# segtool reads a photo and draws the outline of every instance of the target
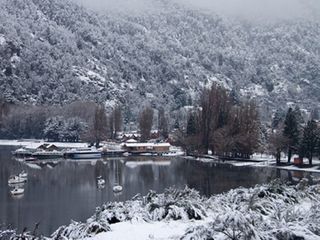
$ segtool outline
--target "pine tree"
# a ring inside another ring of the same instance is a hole
[[[274,115],[272,121],[272,127],[273,129],[277,129],[282,122],[284,121],[285,117],[285,112],[281,109],[277,109],[277,110]]]
[[[300,151],[302,156],[306,156],[309,160],[309,164],[312,165],[312,161],[313,155],[317,146],[319,142],[319,131],[317,125],[315,121],[311,120],[312,121],[308,121],[307,125],[304,127],[303,132],[303,137],[300,146]]]
[[[195,111],[190,113],[188,117],[186,133],[184,137],[183,136],[183,141],[184,149],[186,150],[187,154],[198,154],[200,149],[201,149],[201,137],[199,123],[200,125],[200,119],[201,119],[199,111]]]
[[[294,114],[296,117],[296,118],[298,125],[298,130],[300,126],[304,124],[305,124],[305,122],[301,111],[299,107],[300,106],[295,106],[295,109],[293,110]]]
[[[320,116],[319,118],[319,112],[318,108],[314,108],[311,113],[310,118],[312,120],[319,120]]]
[[[186,132],[187,136],[195,135],[197,133],[196,118],[195,114],[193,113],[191,113],[188,118],[187,124],[187,128]]]
[[[297,147],[299,140],[299,132],[297,119],[295,113],[296,112],[291,109],[293,108],[289,108],[284,122],[284,127],[283,134],[288,140],[288,163],[290,163],[293,148]]]

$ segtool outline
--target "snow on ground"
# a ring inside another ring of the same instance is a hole
[[[0,35],[0,45],[4,45],[6,42],[6,41],[5,37],[1,34]]]
[[[56,145],[57,147],[66,148],[76,148],[87,147],[87,143],[79,143],[61,142],[47,142],[43,140],[34,140],[30,139],[32,140],[0,140],[0,146],[16,146],[25,147],[30,149],[34,149],[38,146],[45,143],[52,144]]]
[[[250,160],[223,160],[218,158],[218,157],[210,155],[204,155],[201,157],[196,158],[191,156],[189,156],[183,157],[186,159],[200,161],[206,163],[228,164],[239,167],[251,166],[252,167],[267,167],[287,170],[294,171],[298,171],[311,172],[320,173],[320,160],[316,158],[314,159],[313,160],[313,167],[308,167],[307,163],[308,164],[306,159],[304,159],[304,164],[305,164],[303,168],[296,166],[292,165],[288,166],[278,166],[276,165],[276,161],[273,156],[265,154],[254,154]],[[287,161],[286,157],[284,155],[280,158],[282,162],[286,163]],[[297,156],[293,155],[292,159]]]
[[[309,167],[304,168],[300,168],[296,166],[290,165],[292,166],[276,166],[276,168],[281,169],[289,170],[294,171],[312,172],[320,173],[320,169],[319,166]]]
[[[185,233],[186,229],[194,224],[194,222],[176,221],[171,222],[157,222],[147,223],[143,222],[139,223],[123,222],[111,225],[111,231],[97,235],[93,240],[106,240],[104,239],[113,240],[127,239],[134,240],[141,240],[145,239],[162,240],[177,239]]]

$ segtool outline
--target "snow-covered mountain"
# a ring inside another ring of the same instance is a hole
[[[80,99],[97,101],[111,106],[118,102],[125,108],[126,120],[134,117],[142,104],[149,102],[153,107],[166,106],[168,111],[173,112],[196,101],[199,91],[213,82],[219,82],[239,97],[255,98],[265,112],[292,103],[299,103],[301,108],[312,109],[319,103],[320,73],[320,23],[315,20],[286,20],[269,23],[251,23],[247,21],[238,21],[192,9],[179,4],[164,0],[153,0],[157,7],[151,11],[127,12],[107,11],[103,14],[91,11],[67,0],[0,0],[0,94],[8,101],[41,104],[61,104]]]

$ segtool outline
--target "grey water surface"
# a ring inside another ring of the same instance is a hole
[[[209,196],[217,193],[221,193],[240,186],[247,187],[269,182],[276,178],[293,181],[303,177],[309,177],[312,175],[299,172],[291,172],[267,168],[237,167],[226,164],[205,163],[192,160],[187,160],[180,157],[163,158],[143,157],[127,157],[110,159],[106,158],[98,161],[61,161],[55,164],[27,165],[12,158],[11,152],[15,148],[5,147],[0,147],[0,226],[16,228],[20,231],[26,227],[31,232],[39,222],[38,233],[48,236],[56,230],[59,226],[69,224],[71,219],[78,221],[84,221],[93,214],[96,207],[108,201],[122,201],[129,200],[138,193],[144,195],[150,190],[162,193],[166,188],[173,187],[181,189],[186,186],[197,189],[202,195]],[[28,181],[24,186],[25,192],[23,196],[17,197],[12,196],[7,182],[10,175],[17,174],[23,170],[29,173]],[[96,178],[101,175],[106,181],[105,189],[98,188]],[[112,187],[117,184],[123,185],[123,192],[119,194],[114,194]]]

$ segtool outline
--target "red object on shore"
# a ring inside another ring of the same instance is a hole
[[[294,158],[294,165],[303,165],[303,158]]]

